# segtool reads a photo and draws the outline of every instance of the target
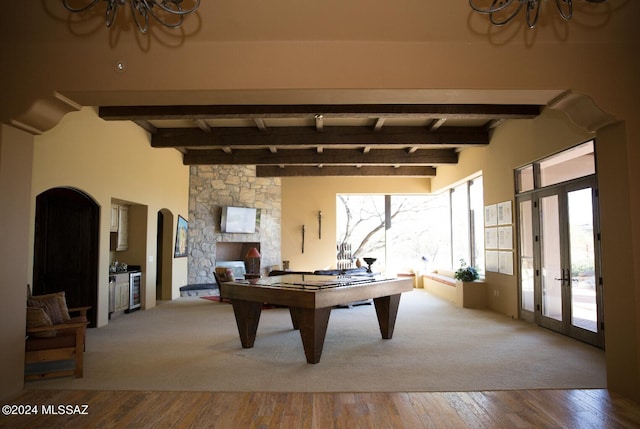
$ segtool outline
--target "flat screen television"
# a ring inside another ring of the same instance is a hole
[[[259,210],[255,208],[225,206],[222,207],[221,220],[221,232],[226,233],[255,233],[259,216]]]

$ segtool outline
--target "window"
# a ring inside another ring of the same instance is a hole
[[[468,184],[466,183],[451,189],[451,234],[453,267],[457,267],[460,260],[464,260],[468,265],[470,262],[471,249],[470,244],[470,214],[469,205]]]
[[[376,267],[382,267],[386,265],[385,239],[385,197],[381,195],[338,195],[336,220],[337,224],[337,249],[338,269],[352,267],[358,258],[369,257],[377,258]]]
[[[337,266],[341,268],[352,267],[356,260],[365,257],[376,257],[375,269],[379,271],[402,272],[419,269],[447,268],[454,269],[458,267],[460,258],[484,272],[483,195],[483,182],[481,176],[437,195],[337,195]]]
[[[448,264],[450,259],[450,235],[449,206],[448,199],[441,196],[418,196],[392,195],[390,199],[391,224],[387,234],[388,240],[387,252],[389,256],[389,266],[392,271],[400,272],[444,263]]]
[[[602,294],[600,267],[597,176],[593,141],[589,141],[532,163],[515,171],[519,253],[520,317],[556,331],[600,347],[604,344]]]
[[[518,193],[523,192],[530,191],[534,189],[534,180],[533,167],[531,164],[516,171],[516,188]]]
[[[577,146],[543,159],[535,163],[527,165],[515,171],[516,191],[518,194],[527,192],[579,178],[588,176],[596,173],[594,146],[594,141],[589,141]]]
[[[484,249],[484,209],[483,186],[483,180],[481,176],[469,181],[470,221],[471,230],[470,235],[470,245],[471,255],[468,264],[475,267],[482,273],[484,273],[485,264]]]
[[[577,178],[595,174],[595,162],[593,141],[591,141],[542,160],[539,162],[540,170],[540,187],[548,186],[568,181]]]
[[[534,241],[532,207],[532,202],[531,198],[522,198],[518,204],[519,231],[520,255],[520,277],[521,299],[521,308],[527,311],[534,312]]]

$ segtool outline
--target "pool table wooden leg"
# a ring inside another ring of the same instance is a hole
[[[331,310],[328,306],[327,308],[311,309],[298,308],[295,312],[298,324],[307,362],[314,364],[319,362],[321,356],[326,333]]]
[[[233,299],[231,301],[234,312],[241,342],[243,348],[252,348],[254,344],[258,325],[263,304],[259,302],[246,301]]]
[[[292,322],[293,327],[294,331],[299,329],[299,321],[300,315],[299,317],[300,311],[301,309],[294,307],[289,307],[290,314]]]
[[[401,294],[396,294],[396,295],[374,298],[374,302],[381,334],[383,339],[391,339],[393,335]]]

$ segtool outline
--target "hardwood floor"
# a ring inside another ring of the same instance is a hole
[[[99,391],[63,391],[27,390],[9,404],[16,405],[15,411],[19,411],[20,406],[35,406],[39,414],[29,415],[4,415],[0,416],[0,427],[17,428],[230,428],[237,429],[258,428],[448,428],[640,428],[640,405],[606,390],[542,390],[447,393],[259,393]],[[84,412],[88,414],[70,415],[66,412]],[[60,409],[61,404],[73,406]]]

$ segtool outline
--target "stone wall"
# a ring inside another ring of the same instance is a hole
[[[255,166],[214,165],[190,166],[189,227],[188,239],[189,247],[188,278],[189,284],[214,283],[213,271],[216,264],[216,242],[260,242],[261,271],[264,275],[271,269],[281,265],[281,182],[279,178],[257,178]],[[249,234],[238,234],[220,233],[220,217],[223,206],[251,207],[261,209],[260,232]]]

